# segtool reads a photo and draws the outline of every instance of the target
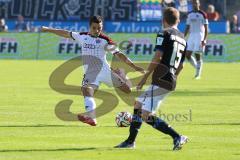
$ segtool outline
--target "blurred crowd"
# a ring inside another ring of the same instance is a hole
[[[0,21],[0,32],[7,32],[8,31],[8,27],[5,22],[5,19],[1,18]]]
[[[34,29],[36,28],[32,26],[31,27],[30,22],[25,21],[23,16],[22,15],[18,15],[15,23],[14,31],[17,32],[34,32],[38,30]],[[8,32],[8,27],[4,18],[0,18],[0,32]]]
[[[220,20],[220,16],[218,12],[216,11],[214,6],[211,4],[210,5],[209,4],[206,12],[207,16],[207,17],[209,21],[216,21]]]
[[[216,21],[227,20],[229,25],[229,29],[230,33],[240,33],[240,10],[236,12],[236,13],[232,15],[228,18],[220,14],[224,14],[223,13],[220,8],[218,10],[222,12],[220,13],[218,12],[213,4],[208,4],[207,7],[202,7],[206,13],[207,17],[210,22],[212,21]],[[188,0],[177,0],[179,1],[173,0],[162,0],[162,3],[164,7],[176,7],[176,2],[177,2],[181,4],[182,2],[183,6]],[[184,21],[187,13],[183,12],[180,8],[176,8],[180,11],[181,16],[181,20]],[[212,2],[210,1],[209,1],[207,2]],[[220,2],[223,3],[223,1]]]

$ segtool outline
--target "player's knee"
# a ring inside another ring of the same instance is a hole
[[[85,96],[92,97],[94,93],[94,90],[91,88],[87,86],[83,86],[82,89],[83,96]]]
[[[186,57],[189,61],[191,58],[191,54],[186,54]]]
[[[152,114],[150,112],[146,111],[143,110],[142,113],[142,117],[143,121],[147,122],[148,121],[148,117]]]
[[[197,61],[201,60],[201,54],[202,53],[198,52],[195,54],[196,58]]]
[[[141,103],[137,101],[135,101],[134,105],[134,109],[141,109],[142,107],[142,103]]]

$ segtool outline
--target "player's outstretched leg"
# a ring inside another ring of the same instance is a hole
[[[116,87],[118,88],[125,93],[129,94],[130,92],[131,94],[131,88],[132,84],[131,82],[126,75],[124,69],[120,69],[118,68],[114,70],[112,68],[112,78],[114,86],[118,86]]]
[[[202,70],[203,61],[201,57],[201,53],[196,53],[197,64],[196,68],[196,72],[195,79],[200,79],[201,78],[201,74]]]
[[[187,51],[186,54],[186,56],[191,65],[196,69],[197,65],[196,59],[192,56],[192,51]]]
[[[174,145],[173,150],[179,150],[183,147],[181,146],[186,143],[188,139],[186,136],[183,136],[178,133],[169,125],[164,121],[158,117],[154,115],[151,115],[150,112],[146,111],[143,111],[143,119],[146,123],[150,125],[154,128],[166,134],[167,134],[173,138],[173,143]]]
[[[87,112],[87,114],[79,114],[78,117],[79,121],[84,122],[82,123],[86,123],[92,126],[96,126],[97,124],[95,109],[96,109],[96,104],[93,96],[96,88],[98,87],[95,86],[87,85],[82,87],[82,91],[84,96],[85,109]]]
[[[123,142],[116,146],[114,147],[117,148],[135,148],[135,140],[137,136],[139,130],[142,124],[141,111],[141,109],[137,108],[138,109],[134,109],[134,113],[132,119],[132,120],[129,131],[129,137]],[[138,103],[137,101],[135,104],[136,107],[136,105],[140,105],[139,101]]]
[[[184,144],[188,142],[188,137],[186,136],[182,135],[179,137],[174,139],[173,143],[174,145],[173,150],[180,150]]]
[[[84,123],[88,124],[92,126],[96,126],[97,124],[97,123],[96,119],[94,119],[89,116],[81,114],[78,114],[78,120]]]

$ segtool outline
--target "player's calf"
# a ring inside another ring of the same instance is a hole
[[[116,74],[112,75],[115,76],[112,78],[116,78],[116,77],[118,78],[118,82],[116,82],[116,79],[115,81],[116,85],[120,86],[116,88],[118,88],[125,93],[129,94],[130,92],[131,94],[131,88],[132,84],[131,82],[126,75],[124,69],[116,69],[112,71]]]
[[[95,109],[96,109],[96,104],[93,96],[94,94],[96,88],[97,90],[97,86],[93,85],[84,85],[82,88],[82,92],[84,97],[84,101],[86,113],[86,115],[79,114],[78,116],[78,120],[84,123],[86,123],[92,126],[96,126],[97,125]]]

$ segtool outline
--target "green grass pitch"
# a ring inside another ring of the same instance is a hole
[[[55,116],[54,109],[56,104],[63,99],[71,99],[75,100],[70,110],[74,113],[84,110],[83,103],[83,97],[75,95],[66,95],[55,92],[49,86],[48,82],[50,74],[64,61],[36,61],[0,60],[0,160],[100,160],[145,160],[149,159],[180,160],[192,159],[197,160],[240,160],[240,154],[240,87],[239,83],[240,77],[240,63],[204,63],[203,76],[201,80],[192,80],[194,72],[192,67],[187,63],[179,79],[176,92],[169,96],[161,107],[162,113],[169,114],[188,114],[191,109],[191,118],[184,122],[172,121],[170,123],[176,130],[190,138],[190,142],[180,151],[172,152],[172,142],[171,138],[154,130],[149,126],[143,124],[138,137],[136,149],[132,150],[126,149],[114,149],[113,146],[124,140],[128,134],[128,128],[117,128],[114,121],[116,113],[120,111],[128,111],[132,112],[132,106],[126,105],[123,101],[119,99],[119,104],[116,109],[104,116],[99,118],[97,127],[91,127],[79,122],[67,122],[60,120]],[[67,79],[67,83],[77,85],[81,83],[82,73],[80,69],[72,72]],[[113,90],[102,85],[101,88],[114,93]],[[97,104],[101,104],[101,100],[97,100]]]

